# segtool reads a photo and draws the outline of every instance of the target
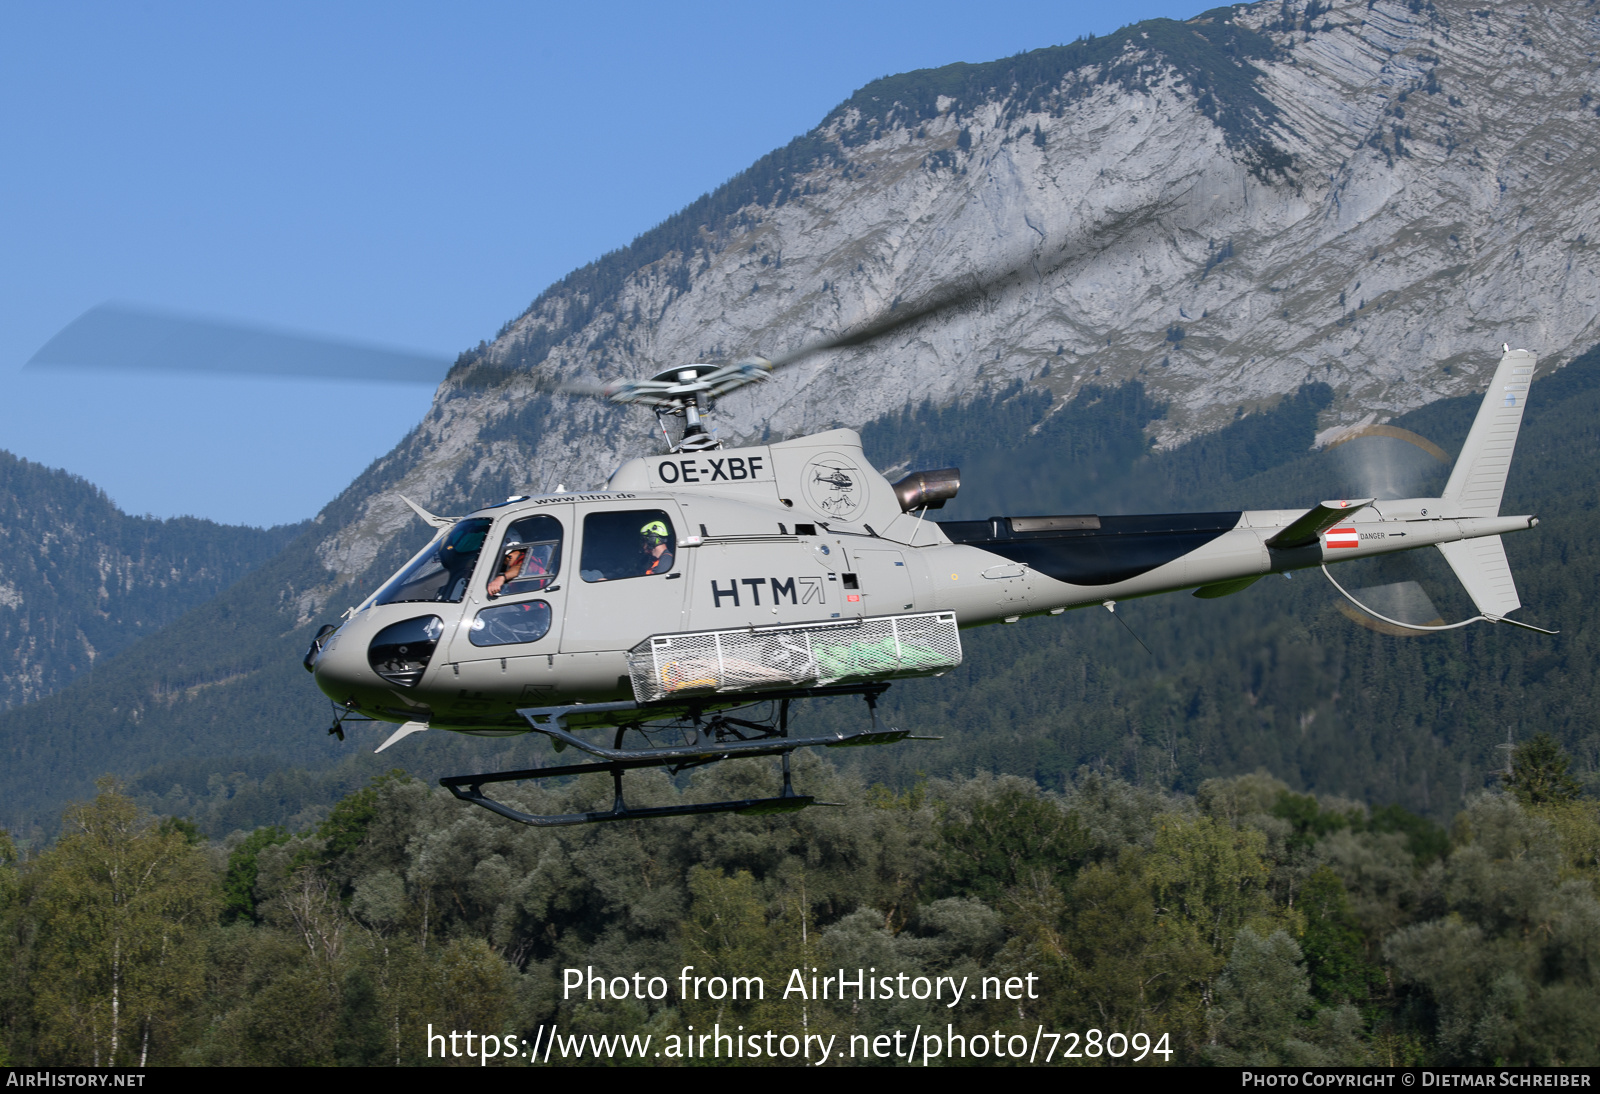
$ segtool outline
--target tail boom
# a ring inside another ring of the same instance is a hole
[[[1093,516],[1006,518],[943,524],[951,585],[932,580],[938,607],[956,610],[962,626],[1001,620],[1186,589],[1210,599],[1241,591],[1260,576],[1437,545],[1486,619],[1498,621],[1521,606],[1499,536],[1536,526],[1536,517],[1498,515],[1535,365],[1532,352],[1506,348],[1441,498],[1327,500],[1310,509],[1115,517]],[[961,572],[980,579],[963,583]]]

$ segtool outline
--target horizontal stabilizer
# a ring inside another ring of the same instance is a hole
[[[1443,493],[1445,516],[1494,516],[1498,513],[1535,366],[1535,357],[1530,351],[1520,349],[1507,351],[1500,362]]]
[[[1489,619],[1497,620],[1521,606],[1500,536],[1490,536],[1479,538],[1443,543],[1437,545],[1480,612]]]
[[[1211,599],[1223,597],[1243,590],[1258,580],[1262,575],[1256,574],[1245,577],[1203,586],[1195,590],[1193,594],[1197,598]]]
[[[1271,548],[1286,549],[1307,546],[1317,543],[1323,533],[1335,525],[1352,517],[1355,512],[1371,504],[1374,499],[1323,501],[1299,517],[1288,526],[1267,540],[1266,545]]]

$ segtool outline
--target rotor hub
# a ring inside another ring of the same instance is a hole
[[[611,403],[650,406],[659,419],[667,415],[684,417],[685,431],[676,443],[669,441],[672,451],[699,451],[721,447],[721,442],[705,426],[703,416],[712,410],[714,400],[739,388],[768,378],[772,365],[761,357],[728,364],[697,362],[664,370],[648,379],[612,381],[601,388],[599,394]]]

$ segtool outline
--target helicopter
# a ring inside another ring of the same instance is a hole
[[[920,470],[891,482],[870,463],[857,432],[843,428],[752,447],[726,447],[706,423],[715,401],[820,351],[860,345],[956,302],[958,293],[777,357],[686,364],[640,379],[546,385],[546,389],[652,409],[668,442],[663,452],[626,461],[595,491],[510,497],[461,516],[441,516],[403,499],[436,533],[425,547],[338,623],[321,626],[302,662],[337,709],[332,735],[354,720],[398,724],[378,752],[414,733],[434,729],[490,736],[536,733],[585,760],[440,779],[455,796],[515,821],[540,827],[725,812],[775,814],[820,804],[794,789],[789,759],[800,748],[887,745],[918,738],[908,730],[878,726],[875,705],[894,680],[941,675],[962,662],[962,630],[1098,606],[1112,612],[1126,599],[1187,590],[1204,599],[1236,594],[1267,575],[1318,567],[1362,616],[1416,634],[1490,622],[1555,634],[1509,616],[1521,606],[1500,537],[1538,525],[1535,515],[1500,516],[1502,495],[1536,362],[1532,352],[1507,346],[1441,497],[1327,499],[1301,509],[1111,516],[1072,514],[943,521],[926,519],[960,491],[959,468]],[[1421,625],[1391,618],[1358,600],[1327,571],[1330,563],[1437,546],[1479,611],[1466,621]],[[781,759],[781,788],[771,797],[647,807],[627,804],[626,773],[649,767],[678,771],[752,756]],[[609,810],[531,815],[489,795],[485,786],[596,773],[610,774],[615,795]],[[792,703],[843,696],[865,699],[868,724],[856,732],[794,737],[788,729]],[[683,419],[675,440],[665,422]]]

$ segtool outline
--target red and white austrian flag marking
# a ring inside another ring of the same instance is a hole
[[[1343,548],[1355,548],[1359,546],[1359,537],[1357,531],[1354,527],[1341,527],[1328,530],[1324,537],[1324,545],[1326,549]]]

